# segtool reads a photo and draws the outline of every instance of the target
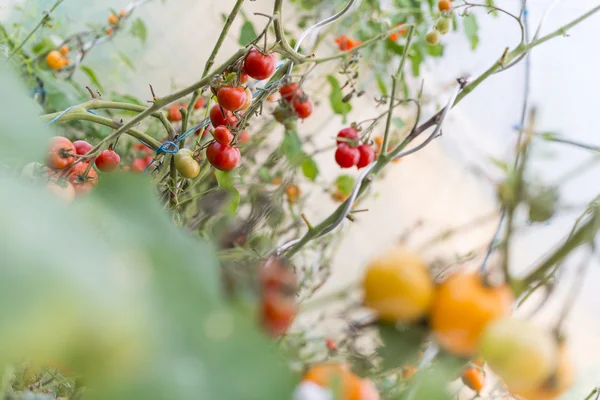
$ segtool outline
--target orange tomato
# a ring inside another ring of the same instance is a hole
[[[61,54],[65,55],[69,53],[70,50],[68,46],[66,45],[62,45],[64,46],[61,46],[59,50]]]
[[[460,273],[450,277],[437,288],[430,316],[430,325],[437,340],[444,349],[453,354],[467,357],[473,355],[476,351],[483,331],[490,322],[509,314],[514,300],[511,290],[506,284],[496,287],[490,287],[486,286],[479,275],[474,273]]]
[[[294,185],[291,185],[286,188],[286,193],[288,200],[289,203],[292,204],[296,203],[297,200],[300,194],[300,190],[298,186]]]
[[[392,41],[396,41],[399,37],[399,35],[403,35],[402,36],[406,35],[407,31],[406,27],[396,32],[392,33],[389,37],[390,40]],[[400,23],[396,26],[398,27],[404,24],[402,23]]]
[[[118,23],[119,19],[116,15],[111,13],[108,18],[108,20],[109,24],[114,25]]]
[[[419,255],[401,247],[395,247],[372,261],[367,268],[363,285],[364,289],[364,301],[366,306],[375,310],[382,321],[393,323],[399,322],[403,323],[414,322],[426,316],[430,309],[434,296],[434,285],[426,264]]]
[[[451,1],[449,0],[440,0],[438,3],[438,9],[443,12],[443,11],[447,11],[451,10],[452,6],[451,5]]]
[[[74,144],[68,139],[61,136],[56,136],[51,139],[47,159],[47,165],[53,169],[61,169],[71,165],[75,162],[75,155],[77,154]]]
[[[304,375],[303,380],[312,382],[322,387],[331,389],[335,392],[340,394],[339,400],[378,400],[379,396],[370,382],[367,383],[363,380],[351,372],[347,364],[333,363],[323,364],[314,366]]]
[[[478,393],[484,388],[485,382],[485,375],[483,371],[479,368],[473,367],[467,367],[463,372],[461,376],[462,382],[468,387],[474,391]]]
[[[402,375],[403,379],[408,379],[412,377],[418,370],[418,368],[412,365],[407,365],[402,368]]]
[[[560,344],[558,351],[558,364],[556,370],[547,382],[536,390],[520,391],[513,393],[517,398],[527,400],[553,400],[559,397],[568,389],[572,386],[574,379],[574,370],[572,362],[568,355],[566,345]]]
[[[271,184],[275,185],[279,185],[282,181],[281,177],[278,176],[278,177],[273,178],[271,182]]]
[[[107,28],[106,29],[106,34],[110,36],[111,34],[112,36],[113,30],[111,27],[109,27]]]
[[[342,202],[346,200],[349,196],[348,196],[344,194],[338,190],[336,190],[331,196],[334,201],[338,202]]]
[[[120,9],[119,16],[121,18],[122,18],[126,16],[127,14],[126,10],[122,9],[121,11]]]
[[[58,70],[64,67],[65,65],[65,59],[61,52],[57,50],[53,50],[48,53],[46,58],[46,62],[49,67],[50,68],[54,70]]]
[[[362,42],[353,40],[352,38],[345,35],[342,35],[335,39],[335,43],[338,44],[338,47],[340,51],[349,51],[353,49],[355,47],[361,44],[362,44]]]

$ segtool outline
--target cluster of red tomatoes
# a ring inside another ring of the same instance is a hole
[[[361,143],[359,132],[353,127],[348,127],[339,131],[336,141],[337,143],[337,148],[335,152],[335,162],[342,168],[350,168],[355,166],[359,169],[363,168],[372,163],[375,158],[375,151],[371,145],[366,143]]]
[[[91,150],[92,146],[86,141],[81,141],[72,142],[64,137],[58,136],[52,138],[50,142],[45,166],[37,163],[32,163],[25,167],[32,176],[41,172],[45,174],[48,179],[48,188],[69,203],[77,196],[85,195],[91,191],[98,181],[98,174],[93,167],[102,172],[111,172],[116,170],[120,163],[120,157],[113,149],[106,149],[93,159],[84,161],[80,159]]]
[[[364,304],[375,310],[381,323],[406,324],[426,320],[438,345],[451,354],[464,358],[482,357],[487,364],[504,382],[512,394],[531,400],[556,398],[570,386],[573,378],[571,364],[566,354],[564,341],[559,340],[552,332],[538,327],[527,321],[510,316],[514,300],[510,287],[505,284],[493,286],[477,273],[456,273],[438,284],[434,283],[426,264],[418,255],[403,248],[395,248],[371,262],[367,268],[364,283]],[[481,367],[476,364],[464,369],[462,379],[471,387],[481,391],[483,384]]]
[[[311,101],[308,97],[302,90],[299,84],[287,81],[280,87],[279,91],[281,98],[280,104],[275,110],[273,114],[275,119],[282,124],[286,125],[288,121],[292,121],[297,118],[304,119],[308,118],[312,113],[313,109],[313,105]]]

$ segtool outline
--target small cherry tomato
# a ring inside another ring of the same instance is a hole
[[[451,10],[452,6],[451,5],[451,0],[440,0],[438,3],[438,9],[443,12],[443,11],[447,11]]]
[[[119,17],[122,18],[126,16],[127,15],[127,11],[123,9],[121,9],[119,13]]]
[[[62,68],[66,65],[65,62],[65,58],[61,52],[57,50],[52,50],[47,54],[46,58],[46,62],[49,68],[53,69],[54,70],[58,70]]]
[[[211,108],[210,113],[210,118],[212,126],[216,128],[217,127],[223,125],[232,127],[236,127],[238,123],[238,119],[233,115],[231,111],[222,108],[217,104]]]
[[[439,35],[437,31],[431,31],[426,34],[426,40],[427,44],[432,45],[437,45],[439,42]]]
[[[205,99],[201,97],[199,98],[198,98],[194,104],[194,109],[197,110],[205,106]]]
[[[270,291],[276,291],[283,294],[291,295],[295,295],[297,286],[297,279],[292,267],[276,257],[270,257],[261,265],[260,272],[260,279],[261,289],[263,292]]]
[[[362,380],[351,372],[349,368],[346,364],[334,363],[327,363],[314,366],[307,371],[303,378],[303,381],[310,381],[324,388],[335,389],[339,389],[340,399],[347,400],[367,400],[367,398],[362,396],[363,386]]]
[[[249,76],[246,72],[242,70],[240,73],[239,78],[240,83],[246,83],[248,81],[249,77]]]
[[[472,273],[458,273],[448,278],[437,287],[434,301],[430,316],[430,323],[433,333],[441,347],[452,354],[470,357],[476,352],[483,332],[488,325],[495,320],[510,314],[513,298],[510,288],[506,285],[494,287],[486,285],[478,274]]]
[[[214,137],[217,142],[225,145],[229,145],[233,139],[235,137],[234,136],[231,132],[226,126],[222,125],[214,129],[213,134]]]
[[[143,173],[152,160],[150,160],[150,162],[146,159],[141,158],[137,158],[133,160],[133,161],[130,168],[130,171],[141,174],[142,173]]]
[[[180,110],[181,105],[179,104],[174,104],[169,107],[167,117],[169,121],[173,122],[177,122],[182,120],[182,114]]]
[[[119,165],[120,161],[120,157],[115,151],[111,150],[103,150],[98,156],[95,160],[96,167],[103,172],[111,172],[117,169]]]
[[[241,110],[245,110],[249,108],[251,106],[253,99],[253,95],[252,91],[248,88],[246,88],[245,91],[246,95],[246,99],[242,107],[241,106]]]
[[[282,98],[283,99],[289,102],[293,100],[297,97],[301,97],[302,95],[302,91],[297,83],[290,83],[284,85],[280,87],[279,92]]]
[[[348,127],[341,129],[337,135],[337,141],[336,139],[337,144],[344,143],[349,144],[351,144],[347,142],[349,141],[339,140],[340,139],[356,140],[359,138],[359,134],[357,130],[352,127]]]
[[[93,168],[89,168],[89,171],[86,173],[89,164],[82,162],[73,166],[68,173],[68,177],[69,181],[73,186],[75,190],[77,196],[87,195],[97,184],[98,180],[98,176],[96,172]]]
[[[246,130],[242,130],[238,135],[238,141],[243,144],[243,143],[247,143],[250,139],[250,135],[248,131]]]
[[[426,316],[430,309],[434,298],[434,284],[426,264],[419,255],[397,246],[371,262],[367,268],[363,284],[365,305],[375,310],[382,321],[393,323],[405,323],[414,322]]]
[[[118,23],[119,19],[116,15],[111,13],[108,18],[108,20],[109,24],[114,25]]]
[[[297,307],[292,297],[285,296],[273,291],[268,291],[263,294],[261,300],[261,321],[263,326],[268,333],[273,336],[280,336],[287,332],[288,329],[294,320],[297,312]]]
[[[70,50],[69,47],[70,46],[64,45],[62,46],[61,46],[59,50],[61,54],[66,55],[68,54]]]
[[[73,144],[75,148],[78,155],[84,155],[88,153],[93,147],[91,144],[84,140],[80,140],[73,142]]]
[[[237,148],[222,144],[215,141],[206,148],[206,156],[211,165],[217,169],[223,171],[228,171],[233,169],[240,162],[240,152]]]
[[[333,352],[337,350],[337,343],[331,338],[326,338],[325,342],[326,346],[330,352]]]
[[[483,371],[479,368],[473,367],[467,367],[462,373],[461,378],[462,382],[468,387],[472,390],[478,393],[482,391],[485,385],[485,375]]]
[[[298,186],[294,185],[289,185],[286,189],[286,193],[288,200],[289,203],[292,204],[296,203],[298,198],[300,194],[300,190]]]
[[[311,114],[312,113],[313,105],[311,101],[307,99],[296,98],[293,103],[293,107],[298,117],[302,119],[308,118]]]
[[[190,156],[184,156],[182,157],[176,158],[175,164],[177,170],[182,177],[188,179],[192,179],[199,175],[200,170],[200,166],[197,161]]]
[[[224,86],[218,90],[217,95],[217,100],[220,106],[227,110],[236,111],[242,108],[245,103],[246,99],[246,93],[244,88],[240,87]]]
[[[335,39],[335,43],[337,43],[340,51],[349,51],[353,49],[355,47],[361,44],[363,42],[353,40],[352,38],[345,35],[342,35]]]
[[[365,144],[361,144],[358,148],[360,155],[360,156],[359,160],[357,164],[357,168],[360,169],[365,167],[373,162],[375,158],[375,152],[372,146]]]
[[[335,160],[338,165],[342,168],[350,168],[357,165],[360,159],[360,153],[358,149],[350,146],[344,143],[339,144],[335,153]]]
[[[264,54],[256,49],[252,49],[246,56],[244,63],[244,71],[251,77],[257,80],[264,80],[272,76],[275,70],[276,64],[276,60],[274,54]]]
[[[50,168],[57,169],[61,169],[71,165],[75,162],[75,156],[77,153],[74,145],[69,139],[59,136],[51,138],[47,159],[47,164]]]
[[[72,203],[76,195],[75,190],[72,184],[68,182],[64,182],[60,184],[50,181],[49,181],[47,185],[47,189],[59,198],[68,204]]]
[[[436,24],[436,30],[442,34],[443,35],[447,34],[449,32],[450,28],[450,20],[451,19],[442,17],[443,18],[440,18]]]
[[[113,29],[111,27],[107,27],[105,31],[108,36],[112,35],[113,33]]]

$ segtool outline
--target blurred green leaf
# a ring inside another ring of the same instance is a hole
[[[130,31],[133,37],[137,38],[143,43],[141,44],[145,44],[147,39],[147,30],[146,26],[144,22],[141,18],[136,18],[133,22],[131,26]]]
[[[353,177],[349,175],[341,175],[336,179],[336,183],[335,183],[337,188],[343,195],[348,196],[351,194],[355,183],[355,181]]]
[[[96,86],[96,88],[102,92],[105,90],[103,88],[97,77],[96,73],[89,67],[84,65],[80,65],[80,67],[81,71],[85,73],[89,78],[92,84]]]
[[[327,79],[331,87],[331,91],[329,96],[330,104],[334,113],[342,115],[345,117],[352,109],[351,103],[343,102],[343,94],[339,83],[337,79],[332,75],[328,75]]]
[[[32,50],[35,55],[40,55],[45,54],[55,49],[55,43],[47,36],[46,36],[34,45],[32,46]]]
[[[234,186],[235,181],[239,179],[239,174],[236,170],[230,171],[225,171],[215,170],[215,174],[219,187],[223,188],[228,190],[230,194],[229,205],[224,209],[234,215],[239,205],[240,199],[240,194],[238,190]]]
[[[383,96],[387,96],[388,95],[387,84],[381,76],[380,74],[376,74],[376,79],[378,87]]]
[[[284,139],[282,145],[282,149],[284,154],[288,161],[293,167],[297,167],[301,165],[306,158],[306,154],[302,150],[302,145],[298,133],[294,130],[286,130],[284,134]]]
[[[420,46],[414,45],[416,46],[412,46],[411,52],[409,54],[410,59],[411,63],[411,68],[412,74],[416,77],[420,75],[420,66],[424,59],[423,60],[423,55]]]
[[[504,161],[493,157],[489,157],[490,162],[494,165],[499,168],[506,173],[509,171],[509,168],[508,164]]]
[[[319,173],[319,170],[317,165],[315,161],[307,155],[301,166],[304,176],[308,178],[310,180],[314,182]]]
[[[422,346],[427,337],[427,330],[423,327],[415,325],[409,326],[397,327],[393,325],[379,324],[378,330],[382,344],[383,345],[377,348],[377,352],[382,360],[382,369],[388,369],[399,368],[408,365],[415,365],[420,351],[422,350]]]
[[[239,41],[237,42],[242,46],[246,46],[258,36],[254,28],[254,26],[250,20],[246,20],[243,24],[241,28]]]
[[[474,14],[470,14],[463,18],[464,29],[466,34],[470,41],[472,50],[476,48],[479,42],[478,31],[478,24],[476,18]]]
[[[136,71],[136,69],[135,65],[132,61],[124,52],[120,51],[117,53],[119,57],[132,71]]]
[[[401,128],[405,126],[405,124],[403,120],[399,117],[393,117],[391,121],[394,125],[397,128]]]

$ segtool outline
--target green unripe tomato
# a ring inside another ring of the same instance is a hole
[[[193,151],[190,149],[186,148],[182,148],[174,155],[176,164],[178,161],[179,160],[186,157],[190,157],[193,155]]]
[[[200,170],[200,165],[190,156],[184,156],[176,159],[175,164],[177,170],[182,177],[189,179],[195,178],[199,174]]]
[[[21,172],[21,176],[26,179],[33,180],[41,177],[46,174],[44,165],[38,162],[30,162],[24,166]]]
[[[480,354],[486,361],[491,369],[513,390],[531,390],[539,387],[551,376],[557,364],[558,350],[557,342],[550,331],[545,330],[528,321],[515,318],[507,317],[495,321],[486,328],[480,344]]]
[[[437,45],[439,42],[439,35],[437,31],[430,31],[426,36],[426,40],[427,44],[432,45]]]
[[[442,17],[437,22],[436,26],[436,30],[443,35],[447,34],[449,32],[450,28],[450,20],[451,19]]]

